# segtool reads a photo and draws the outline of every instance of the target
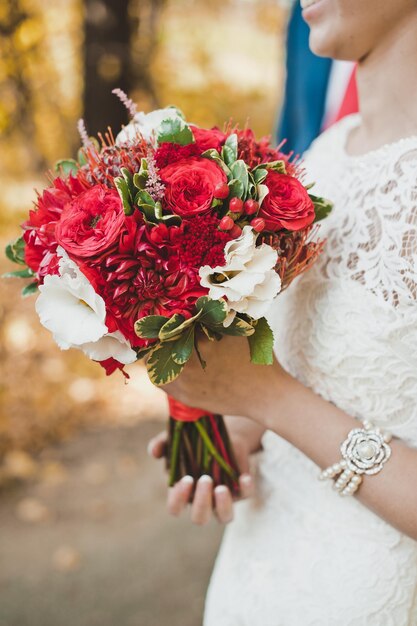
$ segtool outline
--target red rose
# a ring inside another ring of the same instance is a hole
[[[264,199],[260,210],[258,216],[264,219],[267,230],[277,231],[283,229],[287,229],[293,231],[301,230],[311,224],[315,218],[315,212],[313,203],[306,190],[302,184],[294,177],[274,171],[269,171],[265,183],[269,189],[269,193]]]
[[[192,217],[209,212],[214,196],[214,192],[217,186],[227,181],[226,173],[214,162],[206,158],[196,157],[181,160],[160,170],[160,176],[166,187],[164,202],[167,210],[182,217]]]
[[[56,238],[58,243],[70,254],[81,257],[89,257],[96,256],[111,247],[118,237],[124,223],[125,217],[121,201],[118,192],[114,189],[110,189],[102,185],[96,185],[74,199],[67,205],[62,213],[61,218],[56,228]]]
[[[57,273],[58,260],[56,253],[57,244],[56,237],[56,228],[65,207],[72,199],[85,191],[88,186],[75,177],[70,176],[65,180],[57,177],[50,188],[46,189],[38,198],[36,209],[30,211],[28,220],[22,225],[25,244],[25,262],[38,275],[38,279],[42,282],[43,278],[46,274]]]
[[[216,127],[209,129],[200,128],[196,126],[191,126],[192,131],[195,141],[200,153],[213,148],[219,151],[226,140],[226,135]]]

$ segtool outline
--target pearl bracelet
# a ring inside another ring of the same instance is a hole
[[[391,448],[388,444],[392,438],[391,434],[382,432],[380,428],[375,428],[372,423],[367,420],[363,422],[363,427],[353,429],[341,446],[342,460],[329,467],[320,473],[319,479],[322,480],[335,478],[334,487],[341,495],[354,495],[363,480],[363,474],[372,475],[379,473],[391,455]]]

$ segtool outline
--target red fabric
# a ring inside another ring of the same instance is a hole
[[[204,410],[190,407],[181,403],[170,396],[168,396],[169,412],[171,417],[177,421],[188,422],[194,422],[203,417],[211,416],[213,415]]]
[[[334,122],[336,122],[340,120],[344,117],[353,113],[357,113],[359,110],[359,106],[357,86],[356,77],[356,64],[355,66],[348,84],[343,100]]]

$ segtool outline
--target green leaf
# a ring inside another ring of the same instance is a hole
[[[219,339],[221,338],[221,334],[217,333],[208,327],[200,323],[200,327],[204,334],[205,334],[209,341],[214,341],[215,339]]]
[[[25,258],[25,242],[22,236],[17,238],[17,239],[11,242],[6,246],[5,253],[8,259],[15,263],[22,265],[26,265]]]
[[[155,345],[152,345],[147,347],[139,349],[135,349],[137,357],[138,360],[143,358],[151,352],[155,347]]]
[[[142,204],[151,206],[155,206],[155,201],[152,197],[147,191],[143,190],[139,190],[135,197],[135,201],[138,206],[141,206]]]
[[[224,145],[222,149],[221,156],[224,161],[229,167],[235,162],[237,157],[235,152],[232,148],[227,145]]]
[[[23,297],[26,297],[35,293],[38,291],[38,282],[34,281],[23,288],[21,293]]]
[[[79,168],[79,164],[73,159],[64,159],[58,160],[55,164],[55,171],[59,174],[63,173],[66,177],[71,174],[76,174]]]
[[[327,217],[332,210],[333,206],[333,203],[329,201],[324,198],[316,196],[312,194],[308,194],[313,202],[316,216],[314,221],[317,222]]]
[[[201,316],[199,319],[200,323],[210,327],[217,326],[223,323],[227,315],[227,308],[226,303],[223,299],[217,300],[212,300],[205,295],[197,300],[196,305],[197,312],[201,311]]]
[[[191,325],[172,345],[172,357],[175,362],[179,365],[184,365],[188,361],[191,356],[193,350],[194,344],[194,337],[195,327]]]
[[[159,339],[162,341],[166,341],[176,337],[192,325],[193,327],[195,323],[201,315],[202,311],[200,310],[197,314],[190,318],[186,319],[181,315],[175,314],[168,320],[160,330],[159,335]]]
[[[205,151],[204,151],[201,156],[209,159],[215,161],[218,166],[224,171],[228,178],[232,177],[231,176],[231,172],[229,168],[221,157],[216,149],[209,149]]]
[[[184,316],[179,314],[175,314],[170,318],[169,318],[161,328],[159,334],[159,340],[164,341],[171,339],[182,332],[177,330],[182,324],[185,320]]]
[[[159,386],[171,383],[177,378],[185,365],[176,363],[173,358],[173,346],[172,342],[166,342],[155,348],[150,354],[146,364],[149,377],[152,383]]]
[[[232,150],[234,156],[233,161],[236,161],[237,159],[238,142],[238,138],[236,133],[232,133],[232,134],[228,136],[225,142],[225,146]]]
[[[260,206],[261,206],[263,201],[268,194],[269,193],[269,189],[267,185],[263,184],[258,184],[257,187],[258,201]]]
[[[273,333],[266,319],[261,317],[257,322],[254,334],[248,337],[249,346],[250,348],[251,362],[255,364],[266,365],[271,365],[273,362],[273,350],[274,340]]]
[[[152,206],[143,204],[139,207],[145,219],[145,222],[152,225],[156,225],[157,224],[157,220],[155,216],[155,206]]]
[[[133,176],[133,185],[138,189],[144,189],[148,178],[148,164],[146,158],[142,157],[139,172],[136,172]]]
[[[160,330],[169,319],[168,317],[157,315],[148,315],[136,321],[134,327],[135,332],[138,337],[151,339],[158,338],[159,332]]]
[[[228,184],[229,188],[229,196],[242,198],[244,195],[244,186],[240,180],[236,179],[231,179]]]
[[[2,278],[12,278],[16,277],[21,278],[30,278],[34,276],[34,272],[29,268],[26,268],[26,269],[9,272],[2,275]]]
[[[182,119],[176,118],[168,118],[162,122],[159,128],[158,136],[157,138],[158,144],[166,142],[182,145],[187,145],[194,142],[194,137],[190,128]]]
[[[258,168],[253,171],[253,176],[255,184],[259,184],[263,182],[267,176],[268,172],[266,169],[262,168]]]
[[[262,169],[264,168],[268,170],[273,170],[283,174],[286,174],[286,166],[284,161],[282,160],[275,160],[277,161],[273,161],[261,164]]]
[[[176,215],[162,215],[160,221],[164,222],[167,226],[177,226],[181,225],[182,219],[180,216]]]
[[[247,166],[243,160],[238,160],[231,166],[231,170],[234,178],[240,181],[243,187],[243,196],[246,196],[248,188],[249,181],[248,172]]]
[[[131,172],[126,168],[122,167],[120,171],[121,171],[123,177],[128,187],[131,196],[133,199],[134,190],[135,192],[133,181],[133,176]]]
[[[249,323],[244,320],[240,319],[239,317],[235,317],[233,321],[229,326],[225,327],[223,325],[221,332],[226,335],[240,336],[244,336],[249,337],[255,333],[255,327]]]
[[[124,211],[126,215],[131,215],[134,209],[133,206],[132,197],[128,185],[123,177],[117,177],[114,179],[114,183],[117,190],[121,199]]]

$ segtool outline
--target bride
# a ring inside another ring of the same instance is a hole
[[[226,487],[213,488],[209,476],[198,480],[191,510],[192,522],[204,525],[213,513],[223,523],[236,519],[227,529],[209,588],[204,626],[417,626],[417,74],[417,2],[411,0],[302,0],[303,16],[311,28],[310,46],[319,55],[356,61],[361,114],[347,117],[318,138],[306,157],[306,170],[317,184],[314,192],[334,200],[336,206],[320,231],[327,239],[326,250],[315,266],[278,298],[270,315],[277,341],[275,364],[268,367],[250,365],[246,341],[232,338],[202,346],[208,366],[204,373],[196,361],[169,388],[169,393],[186,403],[223,414],[247,416],[227,420],[241,464],[241,493],[252,497],[234,506]],[[187,476],[169,492],[168,510],[176,516],[184,509],[194,485]],[[350,462],[349,452],[374,474],[341,473]],[[256,479],[248,473],[250,454],[260,451]],[[163,455],[163,436],[150,443],[155,457]],[[381,431],[394,434],[383,441]],[[340,450],[350,432],[350,443]]]

